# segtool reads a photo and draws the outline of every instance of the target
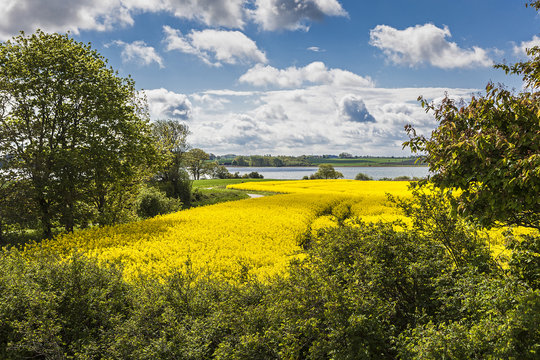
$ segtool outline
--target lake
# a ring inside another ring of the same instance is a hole
[[[354,179],[356,175],[361,172],[371,177],[376,180],[383,178],[394,178],[400,176],[416,177],[420,178],[428,176],[428,167],[417,166],[411,167],[335,167],[335,169],[343,174],[345,179]],[[227,168],[230,173],[239,172],[240,176],[246,173],[257,172],[265,177],[265,179],[294,179],[299,180],[316,172],[319,167],[236,167],[228,166]]]

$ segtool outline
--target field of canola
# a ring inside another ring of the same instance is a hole
[[[344,211],[364,217],[390,220],[398,216],[395,209],[385,206],[385,193],[406,196],[408,182],[333,180],[310,180],[306,181],[287,181],[239,184],[231,186],[237,189],[270,191],[282,193],[278,195],[225,203],[186,210],[141,221],[127,224],[81,231],[44,242],[40,245],[48,251],[65,255],[80,251],[99,260],[122,264],[126,278],[133,279],[142,276],[158,279],[176,271],[184,271],[188,262],[195,271],[204,271],[226,278],[236,278],[240,275],[249,275],[263,279],[284,270],[292,257],[297,256],[300,249],[297,243],[298,237],[307,230],[332,225],[334,218]],[[34,248],[30,247],[25,251],[32,252]]]

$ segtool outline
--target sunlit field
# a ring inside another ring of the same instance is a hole
[[[123,264],[125,277],[135,280],[138,276],[160,278],[176,271],[184,271],[188,268],[231,279],[255,276],[262,279],[280,272],[285,269],[291,258],[299,255],[298,239],[308,231],[313,231],[336,224],[338,220],[356,216],[391,220],[399,216],[394,208],[386,205],[385,193],[406,196],[408,182],[366,182],[346,180],[288,181],[238,184],[230,186],[238,189],[272,191],[286,194],[238,201],[191,209],[134,223],[77,232],[44,242],[42,246],[49,251],[67,255],[75,251],[81,251],[100,260]],[[26,251],[33,251],[31,246]]]

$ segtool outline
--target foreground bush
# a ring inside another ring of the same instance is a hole
[[[83,358],[101,358],[115,341],[118,327],[131,316],[131,306],[130,287],[125,283],[118,269],[100,266],[79,256],[74,256],[67,261],[41,254],[34,259],[25,259],[18,252],[14,251],[0,256],[0,359],[40,358],[44,359]]]

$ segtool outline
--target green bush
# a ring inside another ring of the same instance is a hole
[[[137,215],[142,218],[148,218],[180,210],[182,205],[182,204],[179,200],[172,198],[168,198],[164,193],[153,187],[145,187],[140,193],[137,199],[136,208]]]
[[[363,173],[359,173],[355,176],[355,180],[366,181],[373,180],[373,178]]]
[[[14,251],[0,255],[0,358],[7,359],[40,358],[47,359],[82,358],[89,359],[102,357],[115,340],[117,327],[129,318],[132,300],[129,286],[124,282],[118,269],[98,264],[78,255],[63,260],[43,254],[36,255],[31,260]]]

